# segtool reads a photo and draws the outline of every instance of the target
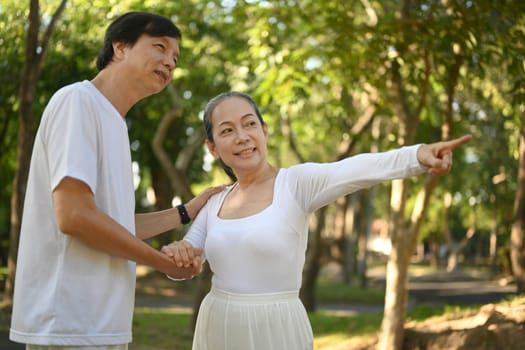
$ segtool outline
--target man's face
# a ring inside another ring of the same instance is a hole
[[[171,82],[174,69],[179,59],[180,50],[178,40],[174,38],[166,36],[160,37],[155,37],[143,34],[133,46],[120,43],[115,43],[115,57],[118,58],[125,64],[123,73],[130,77],[130,83],[137,82],[136,88],[143,92],[145,96],[157,93],[161,91]]]

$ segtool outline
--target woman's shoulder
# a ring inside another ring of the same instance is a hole
[[[292,165],[286,168],[281,168],[281,173],[286,176],[298,176],[305,175],[312,172],[316,172],[317,170],[322,168],[323,164],[323,163],[310,162],[306,162],[304,163],[300,163]]]
[[[227,185],[226,185],[223,190],[210,196],[209,200],[208,198],[208,203],[213,204],[217,204],[221,202],[224,198],[231,190],[235,185],[235,183]]]

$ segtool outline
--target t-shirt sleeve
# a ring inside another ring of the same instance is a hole
[[[207,231],[207,224],[209,212],[210,204],[209,200],[201,209],[196,217],[193,222],[189,230],[186,234],[183,239],[190,243],[194,248],[199,248],[204,249]]]
[[[72,89],[54,96],[46,109],[44,116],[43,141],[47,150],[48,163],[50,174],[51,187],[53,191],[65,177],[71,177],[82,181],[88,185],[93,193],[96,193],[98,160],[97,136],[100,126],[96,121],[96,114],[91,111],[88,97],[83,95],[81,91]]]
[[[356,155],[333,163],[307,163],[295,166],[289,168],[288,187],[295,196],[299,205],[307,212],[312,212],[319,208],[328,204],[340,197],[385,181],[408,177],[422,173],[426,170],[417,159],[417,150],[420,145],[403,147],[390,151],[378,153],[367,153]]]

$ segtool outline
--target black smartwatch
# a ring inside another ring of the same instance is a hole
[[[186,210],[185,206],[182,203],[181,205],[177,205],[176,207],[179,213],[182,225],[183,224],[187,224],[191,222],[191,219]]]

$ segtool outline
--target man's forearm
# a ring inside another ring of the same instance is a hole
[[[135,215],[136,231],[136,236],[141,239],[146,239],[176,228],[181,225],[181,219],[176,207],[152,213],[137,214]]]

